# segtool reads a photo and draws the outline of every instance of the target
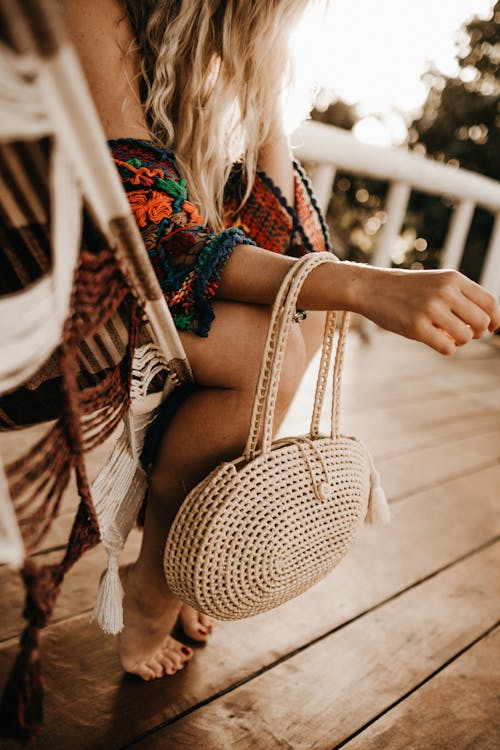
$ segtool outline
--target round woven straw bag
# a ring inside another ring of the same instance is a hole
[[[348,551],[364,519],[382,523],[388,521],[388,507],[370,456],[364,444],[354,438],[338,434],[342,361],[350,314],[344,312],[335,355],[330,435],[319,435],[319,423],[332,355],[336,324],[336,313],[327,314],[322,350],[309,435],[272,440],[273,417],[286,344],[294,319],[299,292],[310,271],[321,264],[337,261],[326,252],[306,256],[296,263],[285,279],[274,305],[255,397],[248,440],[243,456],[220,465],[190,492],[177,513],[166,542],[164,567],[167,583],[175,595],[200,611],[220,620],[240,619],[269,610],[304,592],[331,571]]]

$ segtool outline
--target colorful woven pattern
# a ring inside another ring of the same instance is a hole
[[[277,253],[300,257],[309,252],[332,250],[328,230],[316,200],[310,183],[298,162],[294,162],[294,208],[289,204],[279,188],[264,171],[258,171],[250,195],[242,207],[241,202],[246,187],[241,168],[235,168],[226,187],[225,203],[226,225],[240,227],[258,246]]]
[[[148,142],[130,139],[122,139],[109,142],[110,147],[137,223],[141,231],[145,245],[178,330],[191,330],[203,337],[207,335],[214,316],[211,302],[215,294],[223,270],[235,246],[241,244],[254,244],[239,228],[229,227],[217,235],[205,226],[194,204],[189,201],[185,179],[181,179],[172,152],[159,148]]]

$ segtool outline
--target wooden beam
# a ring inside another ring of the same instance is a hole
[[[487,254],[480,278],[480,283],[493,293],[500,297],[500,211],[496,216]]]
[[[391,266],[391,254],[394,248],[395,241],[401,230],[405,217],[411,190],[409,183],[400,181],[392,183],[389,190],[385,208],[388,217],[380,234],[373,258],[373,265],[387,267]]]
[[[394,750],[407,750],[411,748],[438,748],[442,750],[492,750],[500,747],[500,723],[498,719],[498,708],[500,677],[500,627],[480,640],[430,681],[344,746],[346,750],[380,750],[385,747]]]
[[[296,151],[300,159],[334,164],[338,170],[358,174],[385,181],[395,181],[410,182],[414,189],[425,193],[457,199],[470,199],[476,203],[494,212],[500,211],[500,182],[461,168],[457,169],[403,148],[389,148],[371,145],[359,141],[348,131],[327,124],[309,120],[300,126],[292,138],[292,144],[297,142]]]
[[[500,532],[497,489],[500,483],[500,464],[489,469],[434,488],[397,504],[392,525],[382,528],[365,528],[357,546],[333,574],[303,596],[266,615],[235,623],[217,623],[210,644],[198,650],[186,670],[177,676],[146,685],[132,678],[124,678],[115,653],[115,641],[88,624],[89,612],[52,624],[44,635],[42,648],[47,687],[46,724],[39,738],[40,747],[62,748],[77,747],[81,750],[93,750],[120,747],[139,735],[258,672],[264,667],[387,600],[485,544]],[[90,607],[101,567],[84,558],[75,569],[70,591],[63,591],[60,604],[67,616],[75,605]],[[477,607],[476,596],[464,582],[477,580],[466,566],[457,573],[464,596],[471,595],[470,606],[482,618],[481,607]],[[0,683],[4,678],[18,646],[11,643],[0,646]],[[453,597],[445,584],[440,596],[447,600]],[[302,676],[298,674],[289,682],[292,692]],[[311,680],[315,677],[316,661],[310,660]],[[483,583],[483,593],[489,590],[490,582],[486,576]],[[431,608],[424,591],[419,601]],[[305,688],[301,697],[307,696],[309,688]],[[493,561],[489,569],[494,574]]]
[[[322,163],[318,163],[314,165],[310,176],[319,205],[323,213],[326,214],[332,193],[333,185],[335,177],[336,169],[333,164]]]
[[[440,267],[445,268],[459,269],[475,209],[475,203],[469,199],[464,199],[458,204],[453,213],[440,261]]]
[[[497,622],[500,578],[497,574],[500,557],[499,542],[408,591],[264,673],[136,745],[139,750],[158,750],[169,747],[181,750],[202,747],[206,750],[264,748],[268,750],[331,750],[427,678]]]

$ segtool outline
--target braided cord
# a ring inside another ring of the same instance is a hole
[[[306,249],[311,253],[316,252],[316,250],[307,236],[295,210],[289,203],[283,194],[281,190],[267,174],[261,170],[257,170],[257,173],[263,182],[275,196],[278,201],[285,211],[291,217],[293,230],[299,234]],[[312,206],[317,216],[321,229],[325,245],[327,251],[333,253],[329,232],[328,228],[316,198],[310,181],[301,166],[297,160],[293,160],[293,166],[301,181],[304,186]]]
[[[304,256],[297,261],[285,277],[274,304],[258,381],[255,396],[248,439],[244,454],[247,459],[255,457],[259,438],[262,433],[262,453],[270,452],[272,441],[272,433],[276,400],[287,341],[290,332],[298,296],[305,280],[314,268],[325,263],[335,263],[337,259],[326,253],[317,253]],[[333,314],[329,314],[326,321],[320,370],[318,376],[311,428],[311,438],[315,437],[324,399],[325,388],[331,357],[335,321]],[[341,376],[345,343],[349,320],[349,313],[344,313],[336,351],[334,370],[331,423],[331,435],[338,435],[339,409]]]

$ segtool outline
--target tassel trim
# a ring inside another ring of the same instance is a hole
[[[101,579],[95,607],[92,616],[91,620],[96,622],[105,633],[115,635],[119,633],[123,628],[123,608],[122,604],[124,595],[124,590],[121,582],[119,573],[118,556],[114,553],[109,553],[108,558],[108,567]]]
[[[371,487],[366,518],[366,522],[375,525],[383,526],[388,524],[391,519],[391,515],[388,501],[380,480],[380,476],[372,463],[371,482]]]
[[[370,481],[371,485],[365,522],[374,525],[383,526],[388,524],[391,519],[391,514],[389,504],[386,495],[382,486],[380,476],[374,464],[373,458],[370,452],[365,446],[370,465]]]

